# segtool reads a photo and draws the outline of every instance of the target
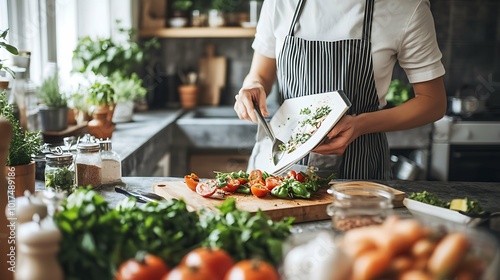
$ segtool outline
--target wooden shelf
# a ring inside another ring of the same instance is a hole
[[[219,27],[215,28],[207,27],[186,27],[184,28],[172,28],[150,29],[144,29],[140,30],[139,35],[143,37],[176,38],[253,38],[255,34],[255,28],[231,27]]]

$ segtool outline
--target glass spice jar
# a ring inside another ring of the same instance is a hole
[[[102,162],[102,184],[104,185],[108,184],[121,183],[121,159],[119,155],[112,149],[112,144],[111,140],[100,140],[100,146]]]
[[[85,187],[89,186],[94,187],[99,187],[102,183],[102,159],[100,153],[100,147],[98,143],[83,142],[77,145],[77,152],[75,161],[76,169],[76,182],[78,187]]]
[[[341,231],[346,231],[355,228],[377,224],[381,224],[392,212],[393,205],[392,202],[394,195],[392,191],[388,188],[380,185],[372,184],[368,184],[365,186],[345,186],[341,185],[337,186],[333,185],[328,191],[334,198],[332,204],[328,205],[327,212],[331,217],[334,230]]]
[[[60,191],[65,191],[70,193],[74,190],[75,186],[75,170],[73,160],[73,155],[69,153],[63,153],[61,154],[49,154],[45,155],[46,163],[44,174],[45,176],[45,187],[49,189]]]

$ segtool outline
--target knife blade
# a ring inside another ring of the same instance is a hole
[[[164,198],[156,194],[152,193],[143,192],[127,190],[118,186],[115,186],[115,192],[123,194],[129,197],[133,197],[139,202],[143,203],[152,202],[156,202],[161,200],[165,200]]]

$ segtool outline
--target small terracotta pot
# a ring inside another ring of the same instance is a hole
[[[184,108],[195,108],[198,103],[198,86],[194,85],[180,85],[178,88],[181,105]]]
[[[35,173],[36,167],[34,161],[26,165],[12,166],[5,166],[5,171],[7,178],[8,184],[7,186],[9,190],[14,189],[16,197],[23,196],[25,190],[29,190],[31,193],[35,193]]]

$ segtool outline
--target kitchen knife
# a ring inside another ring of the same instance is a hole
[[[115,192],[123,194],[129,197],[133,197],[139,202],[140,202],[144,203],[156,201],[155,202],[162,200],[166,200],[164,198],[156,194],[152,193],[141,192],[135,191],[127,190],[118,186],[115,186]]]

